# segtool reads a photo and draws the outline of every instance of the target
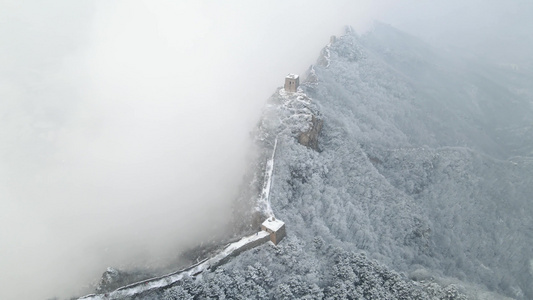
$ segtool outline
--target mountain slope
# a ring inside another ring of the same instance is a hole
[[[325,68],[316,65],[314,72],[319,80],[309,93],[318,102],[326,120],[321,154],[336,151],[331,155],[343,165],[342,177],[354,163],[344,157],[348,152],[351,160],[360,156],[358,144],[366,156],[358,163],[357,180],[346,180],[338,186],[357,186],[372,187],[370,196],[359,192],[351,192],[340,202],[366,204],[361,211],[370,221],[355,220],[352,226],[367,233],[379,242],[374,245],[357,238],[349,239],[351,232],[341,234],[344,243],[353,242],[353,246],[382,254],[386,257],[374,256],[402,270],[412,270],[414,265],[421,265],[438,273],[484,284],[491,289],[519,298],[532,298],[530,262],[532,257],[531,248],[532,205],[529,197],[532,185],[531,160],[518,156],[520,162],[503,160],[518,155],[528,156],[532,149],[531,136],[525,135],[532,127],[530,89],[524,82],[511,81],[506,70],[496,73],[485,72],[490,66],[482,68],[467,68],[457,58],[448,58],[409,36],[385,25],[377,24],[374,30],[362,37],[350,33],[329,46],[326,52],[329,62]],[[411,203],[409,218],[406,209],[398,209],[391,220],[382,219],[390,216],[385,208],[401,203],[399,196],[391,201],[386,195],[390,185]],[[420,238],[414,243],[400,241],[402,236],[398,226],[406,231],[404,237],[414,236]],[[328,228],[336,228],[343,222],[332,222]],[[413,255],[403,257],[396,247]],[[363,176],[377,171],[380,176]],[[517,82],[522,93],[515,93]],[[410,218],[416,221],[399,223]],[[367,169],[369,161],[375,166]],[[375,180],[380,183],[376,186],[371,185]]]
[[[268,299],[342,299],[362,297],[376,299],[464,299],[463,293],[474,299],[533,299],[533,275],[530,261],[533,257],[533,206],[529,197],[533,192],[532,144],[533,116],[530,81],[532,75],[524,70],[520,73],[483,62],[468,62],[460,57],[441,52],[408,35],[386,25],[376,24],[373,30],[361,37],[350,30],[325,47],[298,93],[290,95],[279,89],[269,100],[255,136],[261,153],[254,167],[256,175],[243,195],[258,193],[265,162],[277,140],[273,180],[270,195],[273,210],[287,225],[287,237],[279,246],[264,245],[240,255],[225,265],[196,279],[187,279],[175,285],[133,297],[137,299],[247,298]],[[301,145],[299,136],[317,124],[321,123],[317,146]]]

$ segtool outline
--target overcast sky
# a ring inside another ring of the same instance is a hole
[[[84,286],[98,279],[107,266],[129,267],[133,261],[151,264],[162,263],[181,249],[222,230],[230,215],[230,204],[242,179],[249,147],[249,136],[265,101],[283,81],[286,73],[303,73],[313,63],[331,35],[342,34],[344,25],[352,25],[359,33],[367,30],[375,18],[444,46],[475,53],[507,63],[518,63],[529,59],[532,6],[528,1],[303,1],[35,1],[0,0],[0,270],[0,299],[40,299],[88,292]]]

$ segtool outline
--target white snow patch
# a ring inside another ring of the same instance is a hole
[[[284,222],[273,217],[270,217],[262,223],[262,226],[274,232],[277,232],[284,224]]]
[[[267,161],[265,173],[265,180],[261,194],[261,195],[258,201],[258,209],[263,212],[269,217],[273,217],[274,215],[269,199],[272,182],[272,177],[273,173],[274,165],[275,154],[277,146],[277,138],[276,138],[272,155],[271,159]]]

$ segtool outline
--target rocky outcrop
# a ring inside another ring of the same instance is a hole
[[[323,120],[318,118],[314,115],[312,115],[311,124],[310,128],[306,131],[299,134],[298,141],[299,143],[316,151],[318,151],[318,137],[322,128],[323,124]]]
[[[131,271],[127,272],[108,267],[106,271],[102,275],[101,279],[96,288],[96,293],[104,293],[112,291],[122,286],[135,282],[149,278],[153,277],[155,275],[147,272],[137,271]]]
[[[114,268],[108,267],[106,271],[103,273],[100,281],[96,289],[97,292],[106,292],[110,290],[114,289],[118,287],[117,282],[121,281],[120,277],[120,272]]]

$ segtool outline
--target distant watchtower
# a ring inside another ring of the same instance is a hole
[[[296,92],[299,85],[299,76],[295,74],[288,74],[285,78],[285,83],[284,88],[286,92]]]

